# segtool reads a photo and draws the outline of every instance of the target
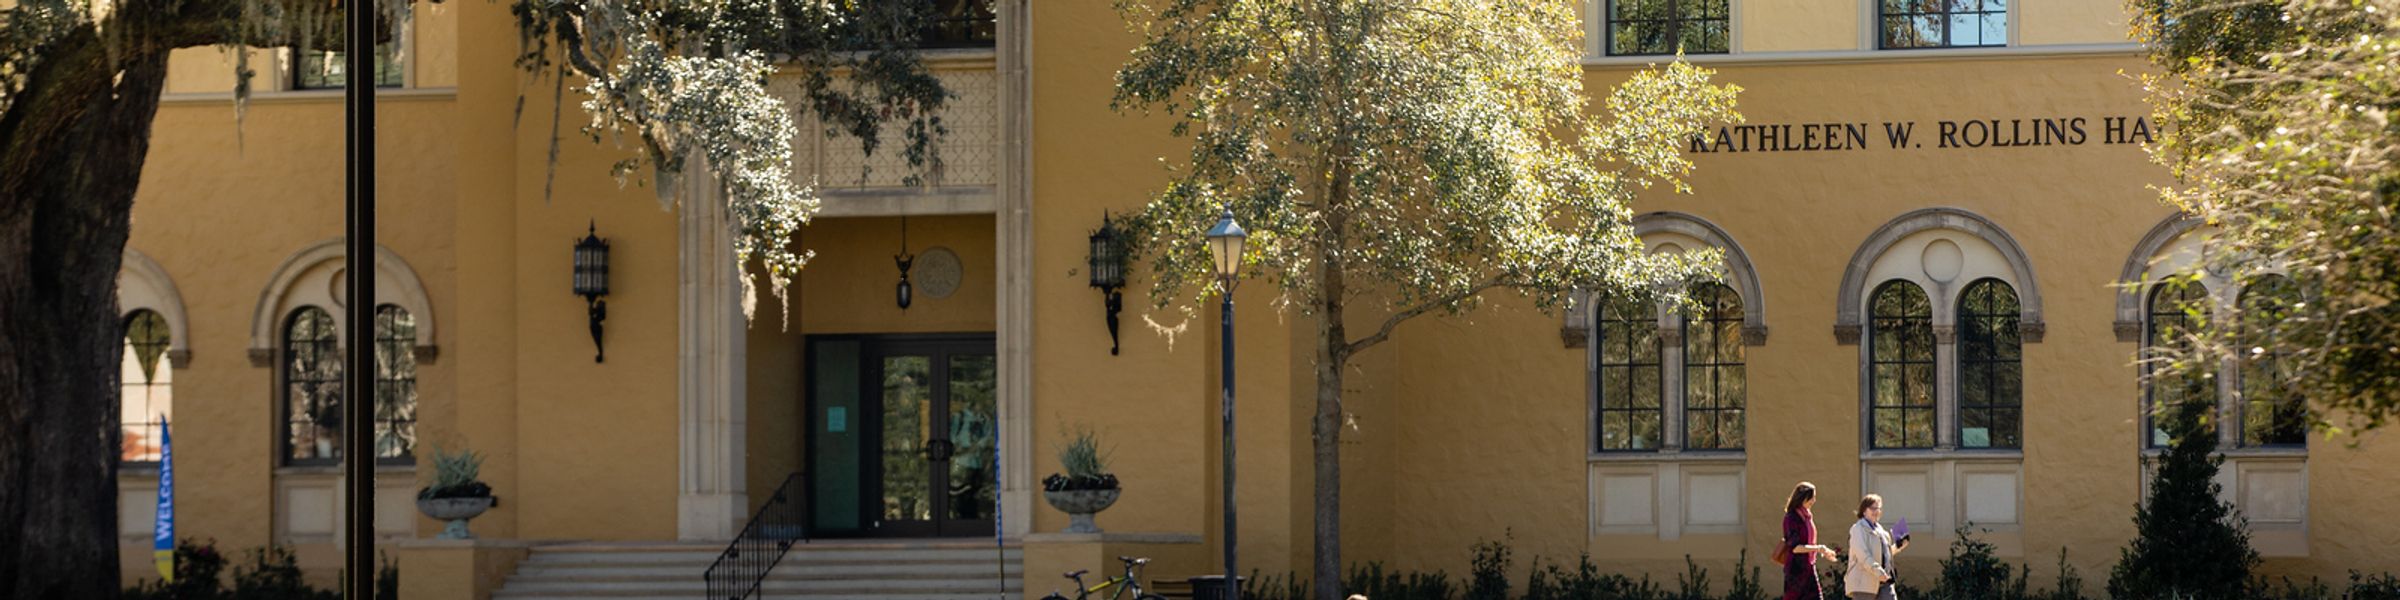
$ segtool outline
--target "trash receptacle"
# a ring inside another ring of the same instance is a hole
[[[1223,575],[1206,575],[1188,578],[1193,594],[1193,600],[1240,600],[1234,595],[1238,592],[1241,578],[1237,576],[1231,589],[1227,589]]]

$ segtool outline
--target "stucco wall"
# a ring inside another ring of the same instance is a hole
[[[278,264],[304,247],[342,234],[341,110],[337,99],[256,103],[238,126],[229,102],[170,103],[161,107],[134,212],[129,246],[153,258],[177,282],[189,319],[191,363],[175,373],[179,536],[214,540],[227,551],[271,542],[280,396],[275,368],[254,366],[248,356],[254,311]],[[437,312],[455,304],[452,179],[447,152],[452,133],[451,106],[445,98],[396,100],[383,106],[383,118],[413,126],[385,129],[381,168],[408,177],[386,177],[378,186],[384,212],[378,241],[413,266]],[[419,364],[417,389],[421,410],[438,413],[457,402],[454,361],[437,359]],[[127,567],[129,578],[154,573],[140,560]],[[331,564],[331,554],[302,555],[304,564]]]
[[[906,222],[908,249],[919,256],[935,246],[949,249],[959,256],[962,276],[954,293],[939,299],[926,292],[921,274],[913,279],[916,290],[910,308],[899,309],[894,296],[898,273],[892,257],[901,249],[901,219],[888,217],[819,219],[810,225],[796,245],[818,254],[792,286],[787,325],[783,306],[763,290],[746,337],[748,429],[747,484],[752,509],[766,501],[789,473],[802,469],[807,385],[806,342],[808,335],[858,333],[988,333],[996,330],[996,269],[993,219],[990,215],[912,216]]]
[[[410,88],[444,88],[459,85],[459,14],[464,8],[463,3],[418,1],[413,4],[410,20],[401,25],[395,38],[403,41],[402,65],[408,71],[404,78]],[[171,54],[168,77],[164,89],[167,94],[230,93],[237,83],[237,62],[232,49],[219,46],[177,49]],[[248,66],[254,73],[250,86],[254,94],[270,94],[291,89],[290,55],[287,49],[247,48]]]
[[[1782,498],[1795,480],[1814,480],[1830,500],[1819,525],[1836,531],[1860,485],[1858,352],[1832,336],[1837,288],[1851,254],[1873,229],[1914,208],[1956,206],[1988,217],[2018,240],[2038,274],[2048,335],[2025,349],[2024,523],[2003,554],[2047,566],[2060,548],[2095,582],[2127,537],[2138,486],[2134,349],[2110,331],[2116,272],[2137,239],[2168,212],[2144,186],[2163,180],[2136,145],[2102,144],[2101,118],[2143,115],[2134,56],[2025,54],[2016,57],[1745,64],[1724,67],[1719,79],[1746,87],[1741,103],[1752,124],[1868,123],[1865,150],[1697,154],[1692,195],[1646,194],[1636,209],[1685,211],[1715,223],[1749,251],[1771,309],[1769,341],[1747,349],[1751,392],[1739,535],[1592,535],[1583,350],[1561,345],[1560,318],[1504,296],[1468,317],[1423,319],[1354,361],[1344,389],[1354,428],[1344,432],[1346,561],[1464,572],[1470,543],[1511,535],[1521,564],[1590,553],[1610,571],[1670,573],[1685,552],[1712,566],[1771,549]],[[504,5],[471,2],[442,4],[416,22],[418,86],[458,89],[395,99],[383,106],[383,242],[415,266],[443,320],[442,356],[419,370],[423,439],[463,444],[487,454],[484,476],[507,500],[475,525],[490,538],[660,540],[677,536],[677,222],[646,187],[623,188],[603,174],[625,151],[568,135],[550,163],[550,103],[507,60],[519,43]],[[1033,2],[1030,85],[1033,475],[1055,473],[1063,429],[1088,423],[1105,435],[1127,494],[1098,520],[1109,531],[1202,534],[1207,557],[1219,551],[1218,315],[1214,306],[1152,308],[1143,270],[1132,273],[1118,355],[1109,355],[1100,293],[1086,285],[1086,237],[1106,213],[1132,211],[1163,185],[1159,159],[1184,155],[1163,117],[1109,112],[1113,73],[1134,41],[1105,3]],[[274,438],[272,374],[244,357],[251,310],[265,278],[292,249],[340,233],[339,102],[325,97],[256,101],[238,133],[229,102],[176,102],[162,109],[130,242],[178,280],[191,316],[193,366],[175,373],[183,533],[236,549],[270,542]],[[749,454],[744,466],[754,503],[799,464],[801,345],[806,334],[996,330],[996,224],[990,215],[909,218],[911,251],[939,244],[959,252],[967,274],[957,295],[898,310],[891,302],[897,219],[822,219],[799,240],[819,256],[796,285],[790,330],[767,295],[746,338]],[[1237,295],[1241,542],[1244,566],[1270,573],[1308,569],[1315,322],[1277,300],[1270,282],[1248,281]],[[2392,569],[2379,552],[2400,543],[2400,526],[2379,517],[2400,449],[2370,440],[2356,449],[2325,441],[2310,449],[2308,556],[2270,559],[2269,572],[2335,577],[2346,568]],[[1841,1],[1793,6],[1737,0],[1747,52],[1856,49],[1858,7]],[[2121,42],[2116,4],[2029,0],[2018,7],[2020,40],[2033,45]],[[2087,143],[2024,147],[1939,148],[1939,120],[2089,118]],[[583,301],[568,292],[569,248],[594,224],[614,245],[605,363],[594,364]],[[175,91],[211,91],[212,49],[176,63]],[[1921,147],[1882,148],[1882,122],[1915,122]],[[1593,66],[1586,81],[1595,95],[1628,71]],[[1067,516],[1036,503],[1035,531],[1063,529]],[[1354,332],[1370,328],[1382,315],[1365,306],[1352,312]],[[1931,544],[1905,560],[1923,574],[1939,551]],[[329,566],[329,549],[302,558]]]

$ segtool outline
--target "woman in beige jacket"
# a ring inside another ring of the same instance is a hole
[[[1883,500],[1879,495],[1869,494],[1864,496],[1856,513],[1859,519],[1850,529],[1850,555],[1849,566],[1844,576],[1845,591],[1852,600],[1897,600],[1892,567],[1893,558],[1907,546],[1907,539],[1903,538],[1896,543],[1889,532],[1879,522],[1883,512]]]

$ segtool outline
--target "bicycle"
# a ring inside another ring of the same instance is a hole
[[[1123,599],[1130,591],[1134,600],[1167,600],[1162,596],[1146,593],[1141,584],[1140,568],[1148,563],[1151,559],[1121,556],[1118,559],[1124,563],[1124,574],[1106,579],[1097,585],[1087,587],[1082,577],[1090,570],[1080,570],[1063,574],[1063,577],[1074,580],[1078,595],[1072,600],[1093,600],[1098,597],[1113,600]],[[1043,600],[1070,600],[1055,590]],[[1108,596],[1094,596],[1093,594],[1112,587],[1118,588]]]

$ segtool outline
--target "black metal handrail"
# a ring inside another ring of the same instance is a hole
[[[772,497],[753,516],[740,533],[704,573],[708,600],[743,600],[757,593],[768,573],[788,551],[793,543],[807,541],[804,527],[807,513],[802,491],[805,474],[795,471],[780,484]]]

